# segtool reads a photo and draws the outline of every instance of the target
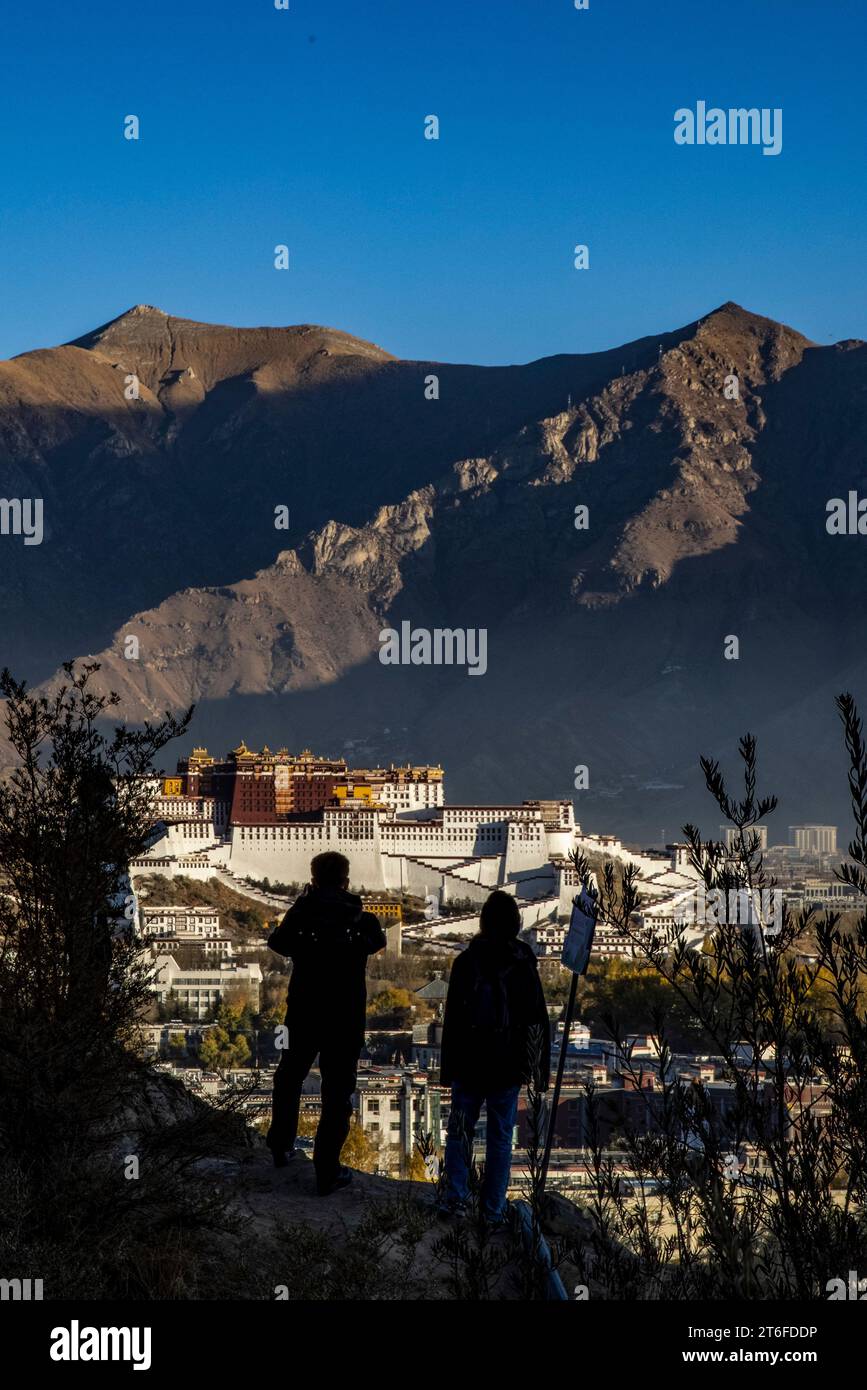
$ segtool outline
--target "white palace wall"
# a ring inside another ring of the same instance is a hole
[[[384,876],[377,812],[353,812],[324,815],[322,822],[267,826],[234,826],[230,833],[229,866],[234,873],[259,879],[266,877],[279,882],[307,881],[311,857],[326,851],[338,851],[350,858],[353,886],[379,891],[387,887]]]
[[[438,893],[443,900],[463,898],[480,903],[495,886],[535,899],[554,891],[550,856],[556,849],[574,842],[574,828],[546,829],[538,806],[498,807],[443,807],[436,819],[395,819],[393,811],[359,807],[324,810],[320,820],[286,822],[274,825],[234,825],[223,839],[212,821],[192,818],[171,823],[149,857],[162,862],[199,853],[241,877],[287,882],[307,880],[311,858],[322,851],[339,851],[350,859],[352,885],[372,891],[395,890],[421,894]]]

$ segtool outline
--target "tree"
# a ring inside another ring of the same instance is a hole
[[[5,670],[0,677],[8,736],[18,763],[8,780],[0,784],[0,870],[8,886],[0,899],[0,1057],[5,1105],[0,1125],[9,1125],[19,1145],[31,1142],[39,1149],[50,1141],[51,1111],[39,1098],[43,1085],[54,1095],[77,1083],[92,1087],[102,1066],[116,1060],[118,1047],[135,1041],[140,1018],[150,1001],[150,977],[133,934],[129,861],[144,852],[153,826],[152,791],[148,781],[158,751],[185,731],[192,712],[135,730],[118,727],[110,738],[99,727],[119,698],[96,695],[88,688],[97,665],[85,665],[77,671],[70,662],[64,668],[66,679],[52,696],[33,696]],[[31,1061],[35,1056],[42,1060],[36,1075]]]
[[[221,1054],[221,1041],[217,1035],[218,1029],[209,1029],[202,1039],[198,1052],[200,1064],[204,1070],[213,1071],[219,1069]],[[227,1043],[229,1037],[225,1035]]]
[[[244,1026],[250,1015],[249,1005],[245,999],[222,999],[217,1011],[217,1022],[215,1027],[209,1028],[199,1049],[199,1061],[204,1069],[221,1071],[241,1067],[248,1063],[252,1053],[246,1033],[251,1031],[251,1025]]]
[[[203,1156],[235,1152],[243,1131],[229,1102],[213,1106],[198,1100],[143,1055],[140,1027],[151,1003],[152,975],[133,930],[134,901],[128,867],[153,841],[154,760],[170,740],[186,732],[190,714],[133,729],[109,726],[117,696],[98,696],[91,687],[96,665],[65,666],[63,682],[48,695],[32,695],[6,671],[0,677],[0,697],[17,766],[0,785],[0,1223],[4,1262],[30,1268],[36,1251],[56,1297],[185,1297],[188,1275],[225,1225],[225,1201],[213,1187],[190,1182],[190,1168]],[[184,1250],[184,1259],[171,1268],[151,1260],[157,1230],[166,1249]],[[129,1180],[127,1156],[140,1159],[136,1181]]]
[[[674,1064],[665,996],[654,1005],[653,1029],[660,1041],[653,1089],[641,1088],[646,1063],[631,1056],[622,1024],[612,1013],[609,1027],[634,1087],[635,1106],[621,1117],[629,1165],[658,1195],[653,1203],[623,1192],[605,1154],[600,1097],[587,1087],[593,1175],[594,1260],[603,1282],[602,1297],[825,1298],[828,1281],[867,1262],[864,1215],[867,1194],[867,1023],[862,1002],[867,970],[867,750],[854,700],[845,694],[838,699],[850,764],[849,782],[857,833],[837,876],[863,896],[857,932],[842,932],[834,912],[819,918],[810,908],[795,916],[774,897],[776,885],[765,869],[756,827],[775,806],[775,798],[758,794],[756,740],[747,734],[739,742],[744,782],[742,798],[732,797],[717,761],[700,760],[708,791],[736,832],[734,848],[703,840],[693,825],[683,827],[700,889],[727,905],[710,929],[710,944],[698,920],[692,946],[682,938],[667,943],[636,928],[637,878],[631,866],[617,875],[605,864],[592,882],[587,862],[577,853],[575,861],[598,916],[632,937],[635,946],[708,1041],[724,1091],[682,1077]],[[809,933],[815,941],[816,962],[805,964],[795,947]],[[581,1271],[590,1283],[597,1277],[588,1267]]]
[[[396,1029],[410,1027],[417,1004],[408,990],[395,987],[387,987],[371,997],[367,1007],[367,1017],[379,1027]]]
[[[409,1180],[420,1182],[428,1182],[432,1181],[428,1166],[420,1153],[414,1149],[407,1166],[407,1176]]]
[[[358,1121],[354,1119],[341,1153],[341,1161],[348,1166],[364,1172],[373,1173],[377,1167],[378,1153]]]
[[[259,1031],[264,1034],[274,1035],[277,1028],[283,1024],[286,1011],[285,1002],[272,1003],[260,1013],[258,1021]]]

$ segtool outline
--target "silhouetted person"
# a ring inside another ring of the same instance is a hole
[[[312,881],[268,939],[270,948],[293,961],[285,1019],[288,1041],[274,1077],[272,1121],[266,1141],[277,1166],[284,1166],[294,1151],[303,1083],[318,1055],[321,1078],[321,1115],[315,1141],[313,1158],[319,1195],[327,1195],[350,1182],[352,1173],[338,1161],[349,1130],[352,1107],[351,1098],[357,1083],[357,1062],[364,1043],[366,1012],[366,967],[368,956],[385,947],[385,935],[376,916],[364,911],[361,898],[348,892],[350,864],[346,857],[333,851],[316,855],[311,862]]]
[[[445,1177],[441,1213],[466,1214],[473,1133],[483,1104],[487,1115],[486,1161],[481,1196],[483,1216],[494,1225],[503,1221],[511,1166],[512,1138],[521,1086],[532,1079],[539,1091],[548,1089],[550,1056],[550,1026],[535,956],[529,946],[517,939],[521,924],[518,905],[512,896],[499,890],[491,894],[481,910],[480,931],[452,965],[443,1026],[440,1080],[453,1088],[445,1154]]]

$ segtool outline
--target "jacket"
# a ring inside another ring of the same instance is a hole
[[[287,1024],[320,1029],[325,1026],[338,1034],[363,1035],[366,1015],[366,968],[368,956],[384,948],[387,939],[375,914],[365,911],[360,897],[340,889],[321,889],[311,885],[295,902],[268,940],[269,948],[294,962],[287,998]]]
[[[448,1086],[456,1082],[482,1093],[524,1084],[535,1074],[537,1089],[546,1090],[550,1079],[550,1024],[535,956],[527,944],[518,940],[499,942],[478,934],[456,959],[452,967],[443,1023],[440,1081]],[[506,1002],[507,1022],[503,1029],[492,1031],[477,1024],[480,989]]]

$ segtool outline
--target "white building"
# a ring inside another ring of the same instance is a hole
[[[155,797],[154,805],[156,818],[161,819],[168,824],[185,820],[205,821],[221,829],[227,822],[229,810],[228,803],[211,797],[172,795],[160,795]]]
[[[589,1047],[591,1034],[589,1026],[578,1020],[572,1020],[569,1031],[568,1045],[583,1049]],[[562,1046],[566,1023],[562,1020],[557,1024],[553,1041],[557,1048]]]
[[[190,970],[182,968],[171,955],[159,955],[155,962],[156,973],[155,992],[159,1001],[164,1004],[172,994],[180,1006],[189,1010],[194,1017],[201,1019],[211,1010],[218,1006],[226,994],[242,990],[246,993],[252,1008],[257,1010],[263,976],[261,968],[257,963],[242,965],[224,962],[211,968]]]
[[[567,925],[560,923],[546,923],[533,926],[526,933],[525,938],[537,957],[549,957],[560,958],[568,929]]]
[[[425,1073],[404,1069],[382,1067],[364,1070],[359,1074],[357,1092],[357,1121],[373,1143],[384,1148],[394,1148],[406,1157],[412,1156],[418,1133],[432,1133],[438,1147],[445,1140],[440,1131],[439,1091],[429,1085]]]
[[[142,932],[147,937],[175,937],[184,936],[204,939],[218,937],[220,932],[220,916],[218,911],[207,907],[175,906],[149,906],[140,902],[139,910]]]
[[[837,853],[837,827],[829,825],[809,824],[789,826],[790,841],[800,853]]]
[[[408,780],[392,779],[373,783],[377,800],[391,808],[398,818],[424,817],[442,807],[444,803],[444,784],[442,778],[426,778],[414,777]]]
[[[729,825],[720,825],[720,842],[724,844],[727,850],[733,850],[739,846],[740,838],[740,833],[736,827]],[[745,842],[749,844],[752,837],[758,837],[758,848],[765,851],[768,847],[768,830],[766,825],[755,825],[744,831]]]
[[[353,887],[374,891],[395,890],[426,896],[436,894],[440,902],[465,898],[481,904],[493,888],[504,888],[525,899],[544,898],[556,891],[552,856],[564,856],[573,846],[576,829],[571,801],[488,807],[427,807],[423,816],[398,815],[394,808],[349,802],[344,806],[328,807],[308,820],[254,825],[234,825],[221,836],[213,823],[199,818],[179,819],[166,825],[164,835],[148,854],[133,863],[134,872],[186,873],[195,878],[202,866],[226,869],[238,876],[286,882],[306,881],[312,856],[331,849],[347,854],[351,862]],[[436,797],[439,784],[431,783],[429,796]]]
[[[309,818],[224,826],[204,815],[179,815],[166,823],[161,838],[132,867],[135,873],[184,874],[199,880],[226,873],[234,883],[246,878],[286,883],[306,881],[312,857],[324,851],[339,851],[350,859],[352,887],[357,891],[406,893],[425,899],[430,909],[425,922],[402,930],[405,935],[435,942],[436,938],[470,938],[478,929],[478,911],[494,888],[514,894],[521,910],[522,925],[538,955],[560,955],[565,931],[557,917],[567,919],[581,883],[570,856],[577,848],[636,868],[642,902],[642,924],[669,938],[679,897],[693,890],[699,876],[689,861],[689,846],[671,843],[664,851],[630,851],[614,836],[585,834],[575,820],[573,803],[566,799],[491,806],[442,804],[442,779],[402,779],[399,768],[380,781],[372,775],[359,781],[359,789],[375,791],[375,798],[355,795],[352,785],[341,803],[310,813]],[[593,946],[596,959],[634,955],[635,941],[601,923]],[[466,913],[459,918],[440,915],[444,904],[467,901]]]
[[[850,910],[859,906],[862,900],[851,885],[837,880],[826,880],[808,877],[800,882],[796,882],[785,894],[786,901],[791,910],[799,910],[804,907],[817,906],[825,909]]]

